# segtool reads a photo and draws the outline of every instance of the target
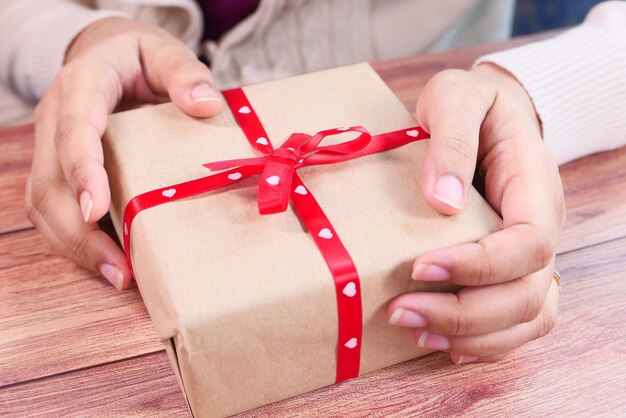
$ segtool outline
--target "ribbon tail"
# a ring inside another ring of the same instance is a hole
[[[270,161],[265,167],[260,177],[258,195],[258,209],[260,214],[264,215],[285,212],[288,206],[292,183],[295,172],[293,163],[287,163],[279,161]]]
[[[362,303],[359,276],[353,260],[317,201],[306,188],[297,173],[293,174],[291,201],[294,209],[313,239],[328,266],[333,278],[336,292],[338,315],[338,330],[337,353],[336,383],[359,376],[360,366],[360,357],[362,341]]]

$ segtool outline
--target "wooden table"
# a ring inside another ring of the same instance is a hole
[[[561,171],[565,186],[568,217],[556,261],[564,280],[558,325],[552,333],[519,349],[498,363],[454,366],[444,354],[436,353],[341,384],[267,406],[243,415],[291,416],[295,415],[398,416],[412,415],[445,416],[454,414],[512,416],[626,415],[626,148],[596,155],[562,166]],[[58,255],[26,219],[23,208],[23,192],[33,150],[33,126],[0,129],[0,416],[103,416],[190,416],[163,348],[154,331],[138,290],[118,292],[93,273],[87,272]],[[448,67],[467,68],[478,55],[547,36],[542,35],[495,45],[488,45],[435,55],[375,63],[375,68],[411,110],[423,84],[435,73]]]

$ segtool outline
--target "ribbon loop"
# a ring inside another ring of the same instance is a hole
[[[354,126],[356,127],[342,128],[338,128],[321,131],[315,134],[311,140],[311,144],[314,144],[315,150],[323,155],[340,154],[349,154],[357,152],[365,148],[371,141],[372,137],[368,130],[361,126]],[[346,133],[348,132],[360,132],[360,134],[354,139],[331,145],[318,146],[325,138]]]

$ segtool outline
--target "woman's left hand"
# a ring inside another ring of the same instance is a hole
[[[540,124],[533,105],[525,90],[510,74],[492,64],[482,64],[471,71],[449,70],[436,75],[426,86],[416,107],[419,123],[432,134],[423,172],[422,190],[427,201],[441,213],[452,215],[462,210],[467,198],[476,166],[484,177],[487,201],[503,217],[503,229],[487,236],[476,243],[463,244],[422,254],[415,261],[412,278],[421,281],[438,281],[465,286],[456,293],[413,292],[396,297],[387,309],[391,324],[415,328],[415,342],[420,347],[449,352],[454,363],[497,360],[516,348],[548,333],[555,325],[559,291],[553,276],[556,244],[565,218],[563,190],[557,166],[541,138]]]

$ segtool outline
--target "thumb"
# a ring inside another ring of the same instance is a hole
[[[418,101],[416,113],[420,125],[431,134],[423,169],[422,188],[425,198],[432,207],[444,214],[451,215],[460,212],[465,205],[475,171],[481,125],[495,98],[495,88],[485,88],[485,83],[475,78],[472,74],[458,70],[449,70],[437,74],[425,87]]]
[[[158,93],[166,95],[186,114],[196,117],[210,117],[222,112],[222,101],[218,92],[214,85],[212,75],[208,67],[198,59],[193,51],[184,44],[164,31],[159,30],[154,33],[147,34],[140,39],[140,48],[145,78],[151,89]]]

